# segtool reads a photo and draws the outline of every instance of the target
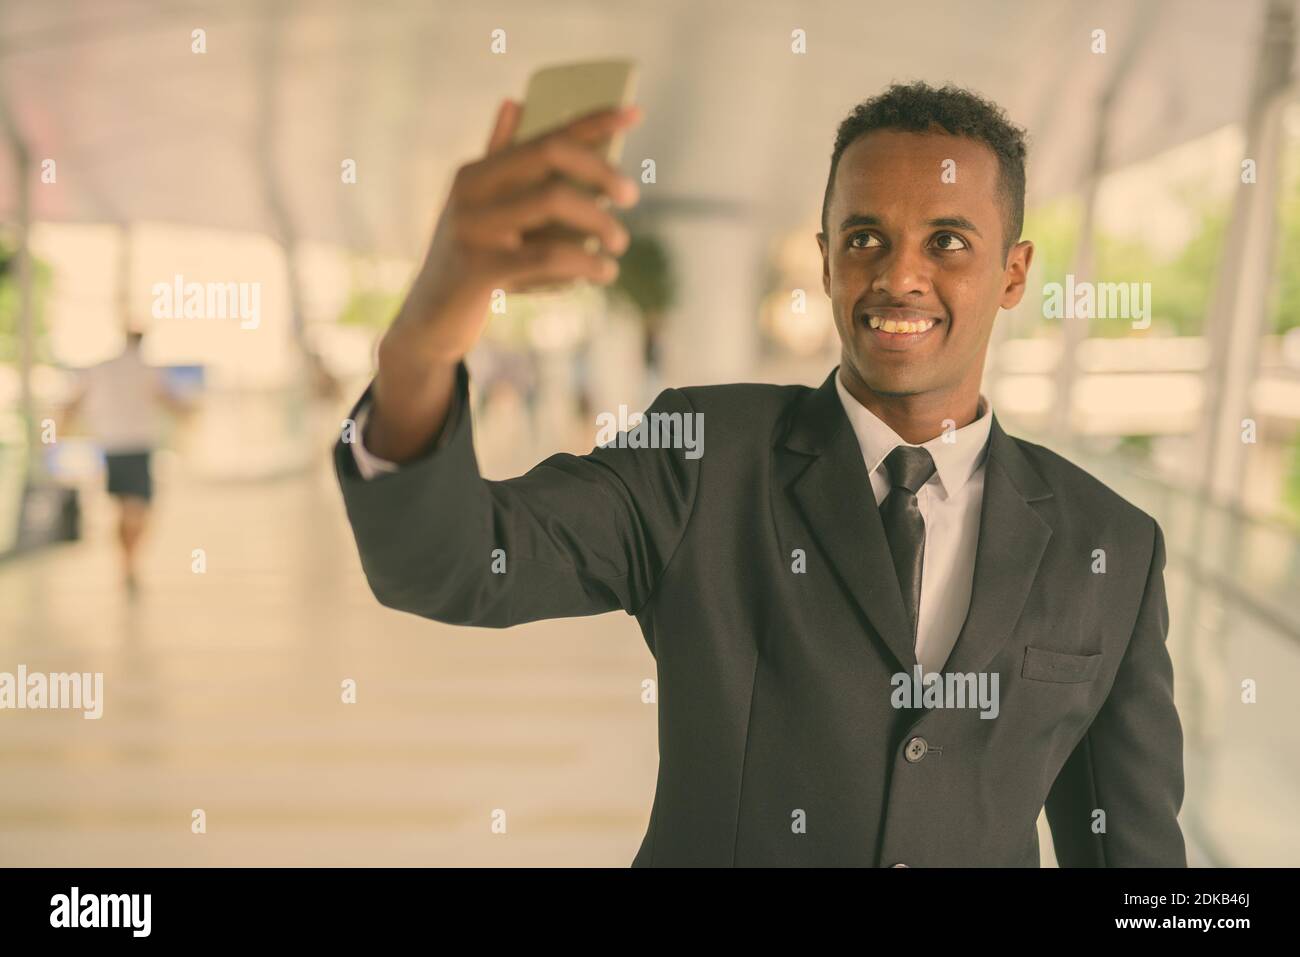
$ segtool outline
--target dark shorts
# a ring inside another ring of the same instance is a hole
[[[150,470],[150,452],[106,453],[107,481],[107,490],[110,495],[141,498],[147,501],[152,498],[152,480]]]

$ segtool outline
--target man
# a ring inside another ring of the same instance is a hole
[[[170,391],[162,371],[147,364],[142,355],[143,332],[129,330],[122,353],[85,370],[66,415],[84,417],[89,434],[105,454],[108,493],[119,503],[118,530],[124,586],[133,595],[138,591],[138,549],[145,530],[153,494],[151,458],[159,440],[163,407],[182,414],[190,408]]]
[[[591,185],[619,205],[635,201],[635,187],[583,147],[637,121],[636,109],[585,118],[548,137],[507,147],[519,110],[504,105],[484,159],[460,168],[420,276],[380,347],[378,375],[356,409],[362,442],[337,444],[334,459],[368,583],[382,604],[444,622],[492,627],[621,609],[636,616],[657,663],[661,768],[650,823],[634,865],[1039,866],[1036,820],[1044,805],[1062,866],[1184,865],[1182,734],[1172,695],[1162,532],[1153,519],[1050,450],[1007,436],[979,388],[993,318],[1021,299],[1034,247],[1023,240],[1024,139],[995,106],[963,90],[898,85],[855,109],[837,134],[823,209],[823,281],[842,343],[842,363],[820,387],[744,385],[666,389],[648,412],[703,416],[711,440],[704,455],[620,440],[581,456],[556,455],[514,480],[483,481],[474,458],[463,357],[481,332],[491,291],[575,277],[608,283],[628,236],[603,204],[551,178],[559,173]],[[599,236],[605,251],[537,243],[528,234],[554,220]],[[974,701],[930,694],[967,687]],[[921,691],[918,674],[944,673]]]

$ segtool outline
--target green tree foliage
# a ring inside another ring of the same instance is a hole
[[[644,316],[659,316],[673,307],[676,297],[676,285],[668,255],[661,242],[655,237],[647,235],[633,235],[628,248],[620,259],[619,274],[614,284],[614,289],[628,298]]]
[[[16,362],[21,348],[18,323],[21,298],[18,285],[16,248],[0,240],[0,362]],[[32,261],[32,291],[33,335],[36,356],[40,357],[45,351],[46,324],[44,315],[45,305],[52,281],[52,270],[47,263],[33,256]]]
[[[1280,334],[1300,326],[1300,143],[1292,142],[1287,152],[1281,195],[1279,199],[1279,233],[1274,262],[1274,272],[1276,284],[1271,319],[1272,330]]]

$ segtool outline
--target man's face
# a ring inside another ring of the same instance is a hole
[[[998,182],[998,161],[992,150],[976,140],[944,134],[877,130],[858,138],[842,153],[826,218],[826,233],[817,235],[823,258],[823,279],[842,344],[842,371],[849,386],[860,384],[881,395],[908,395],[932,392],[944,396],[978,389],[991,328],[998,308],[1010,308],[1021,300],[1033,244],[1019,242],[1003,260],[1004,208]],[[901,321],[917,324],[911,333],[899,329]],[[893,321],[893,334],[882,324]]]

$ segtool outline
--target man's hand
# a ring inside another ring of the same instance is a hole
[[[458,169],[426,258],[401,310],[379,345],[379,368],[373,392],[373,408],[364,439],[367,449],[383,458],[402,463],[418,454],[444,425],[454,397],[455,367],[482,335],[494,289],[516,292],[581,279],[604,285],[617,277],[616,255],[626,251],[629,234],[608,210],[610,201],[624,208],[637,202],[636,182],[620,174],[595,151],[611,135],[634,126],[642,118],[638,107],[597,111],[524,143],[510,144],[520,118],[520,106],[504,101],[484,156]],[[575,230],[578,238],[562,238],[543,228],[555,226]],[[599,238],[601,250],[585,248],[583,235]]]

